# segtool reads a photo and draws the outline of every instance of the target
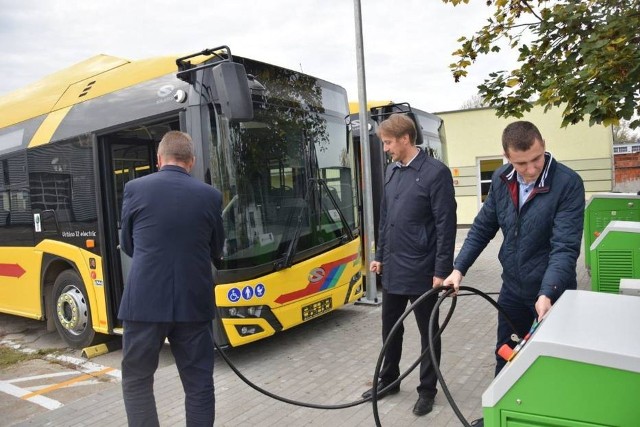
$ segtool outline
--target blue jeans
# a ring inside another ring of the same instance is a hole
[[[211,321],[203,322],[179,322],[169,323],[124,321],[122,373],[122,383],[123,395],[129,426],[144,427],[158,427],[159,423],[153,390],[154,374],[158,366],[159,354],[166,338],[168,338],[184,389],[185,395],[186,426],[212,426],[215,418],[215,403],[213,378],[214,358],[213,325]]]

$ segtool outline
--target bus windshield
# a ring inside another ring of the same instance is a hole
[[[312,256],[351,240],[356,223],[353,164],[348,149],[348,136],[344,118],[347,111],[346,94],[322,86],[318,80],[289,71],[296,80],[290,85],[279,85],[269,80],[269,70],[257,70],[256,76],[262,87],[260,93],[254,94],[254,120],[247,122],[228,122],[217,116],[217,136],[212,141],[209,170],[212,184],[223,192],[223,219],[225,230],[225,242],[221,270],[251,269],[254,274],[239,274],[242,279],[289,266],[292,262]]]

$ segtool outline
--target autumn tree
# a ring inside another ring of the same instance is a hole
[[[490,16],[486,24],[473,35],[459,38],[460,48],[453,53],[457,60],[451,67],[455,82],[468,75],[468,69],[478,56],[498,51],[506,45],[519,51],[518,60],[519,68],[492,72],[478,88],[483,99],[497,110],[497,115],[521,117],[535,105],[543,106],[545,110],[557,106],[563,108],[563,126],[577,123],[587,116],[590,124],[619,125],[621,119],[628,120],[631,130],[640,126],[640,0],[486,0]],[[470,0],[442,0],[455,6]]]
[[[640,139],[640,137],[633,132],[629,127],[629,122],[625,120],[620,120],[619,125],[613,125],[613,144],[626,144],[633,143]]]
[[[476,94],[471,97],[465,101],[464,101],[460,107],[461,110],[473,109],[480,108],[489,107],[489,105],[487,104],[482,96],[478,94]]]

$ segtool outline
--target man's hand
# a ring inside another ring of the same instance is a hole
[[[432,282],[433,288],[437,288],[442,286],[444,281],[444,279],[439,277],[433,276],[433,278]]]
[[[546,314],[550,309],[552,305],[551,299],[544,295],[540,295],[537,300],[535,304],[535,308],[538,315],[538,321],[541,321]]]
[[[454,290],[454,294],[457,294],[459,290],[460,285],[464,276],[462,274],[459,270],[454,269],[452,273],[439,285],[437,286],[453,286]],[[435,287],[435,282],[434,285]]]
[[[372,261],[370,264],[370,271],[374,272],[377,274],[382,274],[382,262],[376,261]]]

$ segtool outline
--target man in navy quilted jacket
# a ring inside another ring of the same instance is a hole
[[[577,289],[576,264],[580,252],[585,202],[584,184],[577,173],[554,159],[550,153],[545,151],[545,142],[535,125],[526,121],[517,121],[505,127],[502,137],[503,152],[509,162],[494,173],[489,193],[469,232],[461,250],[454,263],[454,271],[444,280],[444,285],[453,285],[457,291],[465,274],[496,233],[501,229],[504,239],[498,256],[503,269],[501,290],[497,302],[504,308],[516,327],[518,336],[525,336],[536,318],[541,319],[566,289]],[[516,344],[511,339],[512,331],[503,316],[499,315],[496,350],[506,343],[512,347]],[[496,355],[496,376],[507,362]]]

